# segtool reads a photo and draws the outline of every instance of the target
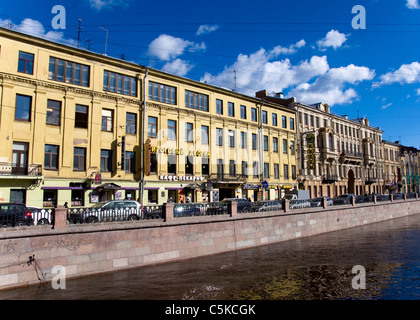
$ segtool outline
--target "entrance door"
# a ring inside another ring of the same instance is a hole
[[[354,173],[352,169],[350,169],[348,173],[348,193],[352,193],[355,194],[355,187],[354,182],[355,184],[355,178]]]
[[[16,142],[13,143],[12,160],[12,173],[15,174],[19,174],[23,175],[27,174],[28,164],[28,143]]]

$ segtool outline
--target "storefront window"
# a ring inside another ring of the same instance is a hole
[[[71,205],[74,206],[83,206],[84,204],[84,190],[72,190],[71,193]]]

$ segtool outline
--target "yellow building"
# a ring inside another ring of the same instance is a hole
[[[163,203],[172,197],[174,201],[212,201],[227,197],[242,197],[276,199],[285,189],[296,186],[296,160],[294,152],[296,137],[294,108],[267,103],[259,99],[116,59],[0,28],[0,106],[0,201],[20,201],[30,206],[43,207],[67,203],[71,206],[89,206],[99,201],[122,198],[143,199],[142,203]]]
[[[401,161],[400,163],[400,146],[398,143],[394,143],[384,140],[382,141],[383,151],[383,162],[384,166],[383,170],[384,176],[384,190],[382,190],[382,193],[394,193],[401,192],[402,188]]]

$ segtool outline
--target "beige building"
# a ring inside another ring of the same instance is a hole
[[[29,206],[44,207],[67,203],[70,207],[89,206],[101,201],[126,198],[139,199],[145,204],[164,203],[171,198],[177,202],[198,202],[219,200],[225,197],[239,197],[273,199],[279,198],[286,190],[297,186],[295,110],[289,106],[265,102],[260,99],[173,75],[125,61],[86,51],[0,28],[0,140],[2,147],[0,151],[0,201],[16,201],[25,203]]]
[[[291,105],[296,109],[298,122],[297,133],[298,138],[297,147],[298,178],[299,188],[309,190],[312,198],[323,196],[335,197],[342,194],[351,193],[358,195],[368,193],[382,193],[383,178],[382,131],[378,128],[372,127],[366,118],[352,120],[345,116],[339,116],[332,113],[328,104],[322,103],[311,105],[296,102],[292,99],[284,99],[281,94],[273,97],[266,96],[265,100]]]
[[[383,162],[384,166],[383,170],[384,174],[384,183],[382,193],[396,193],[401,192],[402,188],[402,180],[400,154],[400,144],[382,140],[383,150]]]

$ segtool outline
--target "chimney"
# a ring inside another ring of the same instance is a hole
[[[278,98],[283,99],[283,97],[284,97],[282,92],[277,92],[279,93],[275,93],[275,97]]]
[[[257,98],[263,98],[267,96],[267,90],[262,90],[255,93],[255,94]]]

